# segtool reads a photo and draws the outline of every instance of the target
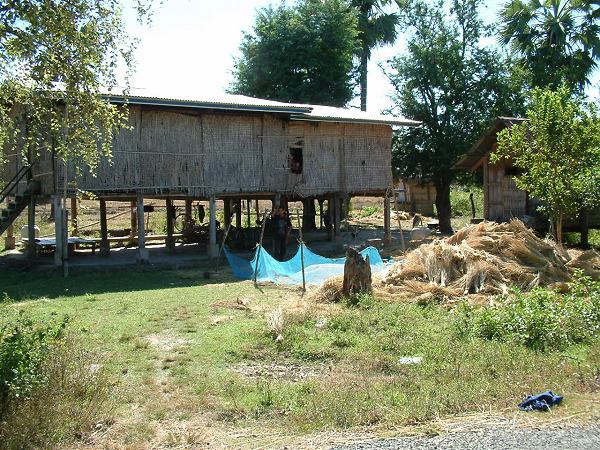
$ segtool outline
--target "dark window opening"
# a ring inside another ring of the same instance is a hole
[[[518,176],[523,174],[525,172],[520,168],[513,166],[509,167],[506,167],[505,170],[505,176]]]
[[[288,157],[289,169],[292,173],[301,174],[303,169],[303,151],[302,144],[300,141],[299,145],[295,145],[290,148],[290,152]]]

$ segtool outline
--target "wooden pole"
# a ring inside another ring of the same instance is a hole
[[[225,234],[218,253],[215,272],[219,270],[220,260],[221,255],[223,251],[229,233],[232,225],[232,221],[229,221],[229,223],[227,226]]]
[[[255,202],[256,220],[258,221],[260,218],[259,204],[259,200],[257,199]]]
[[[249,199],[246,200],[247,218],[247,228],[251,228],[251,206],[250,204],[251,200]]]
[[[224,209],[224,224],[227,228],[231,223],[231,217],[232,219],[231,212],[231,199],[226,197],[223,199]]]
[[[184,226],[188,226],[186,225],[191,222],[192,218],[192,200],[190,199],[185,199],[185,205],[184,222]]]
[[[108,240],[107,214],[106,207],[106,200],[100,197],[100,232],[101,236],[100,249],[100,256],[109,256],[110,252],[110,248]]]
[[[209,257],[213,258],[217,257],[218,250],[216,232],[216,199],[214,195],[211,195],[209,199],[209,209],[210,207],[209,216]]]
[[[300,219],[300,215],[298,210],[296,210],[298,224],[299,234],[299,238],[301,257],[302,280],[302,286],[303,292],[306,292],[305,265],[304,260],[304,247],[302,231],[302,224]]]
[[[166,247],[169,252],[174,253],[175,251],[174,227],[174,214],[173,201],[170,197],[166,199],[167,228],[167,232]]]
[[[236,226],[236,228],[241,229],[242,227],[242,207],[241,203],[242,201],[241,199],[237,199],[235,203]]]
[[[76,237],[79,233],[78,232],[78,204],[77,197],[73,197],[72,199],[71,197],[71,220],[72,232],[71,234]]]
[[[138,262],[142,264],[149,262],[149,256],[148,251],[145,247],[145,232],[144,209],[144,203],[143,194],[140,192],[138,192],[136,201],[137,205],[137,218],[138,240]]]
[[[55,195],[53,199],[55,215],[54,219],[55,225],[55,244],[54,263],[55,267],[59,268],[63,266],[63,262],[62,255],[63,257],[62,248],[63,241],[62,238],[62,227],[61,223],[63,218],[61,198],[60,195]]]
[[[389,189],[385,191],[384,204],[384,244],[390,244],[392,240],[391,233],[391,215],[390,206]]]
[[[261,232],[259,242],[258,248],[256,256],[256,261],[254,271],[254,284],[256,288],[257,286],[257,279],[258,267],[262,245],[264,234],[266,222],[266,218],[269,210],[265,210],[263,217],[262,224]]]
[[[130,245],[134,245],[136,240],[137,232],[137,219],[136,206],[136,202],[137,201],[133,200],[130,203],[130,214],[131,212],[130,221],[131,230],[130,239]]]
[[[35,201],[36,203],[35,195],[30,195],[30,201],[28,207],[28,244],[27,253],[29,261],[31,262],[34,260],[36,252],[35,237]],[[57,238],[58,241],[58,235]]]
[[[392,185],[392,193],[394,197],[394,202],[396,215],[400,234],[400,236],[402,252],[406,252],[406,248],[404,239],[403,232],[400,215],[399,212],[399,208],[397,196]]]

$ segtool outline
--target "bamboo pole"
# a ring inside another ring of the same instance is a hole
[[[304,260],[304,247],[302,231],[302,225],[300,219],[299,211],[297,210],[296,209],[297,219],[299,228],[299,238],[301,257],[302,280],[302,286],[303,292],[306,292],[305,265]]]
[[[254,284],[256,288],[257,286],[257,275],[258,267],[262,245],[264,234],[266,222],[266,218],[269,210],[265,210],[263,217],[261,232],[259,242],[256,258],[256,261],[254,271]]]
[[[403,254],[406,250],[405,241],[404,239],[403,232],[399,210],[398,200],[394,189],[392,184],[391,191],[394,197],[394,202],[396,215],[400,233],[401,245]]]
[[[220,247],[219,252],[217,256],[216,268],[215,271],[218,272],[220,263],[220,258],[224,248],[229,232],[232,226],[232,219],[231,221],[232,216],[230,216],[230,219],[226,229],[224,237]]]

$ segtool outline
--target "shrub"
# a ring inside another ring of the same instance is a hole
[[[515,292],[508,302],[491,307],[476,309],[463,302],[457,310],[456,324],[461,335],[469,335],[491,340],[512,341],[540,351],[563,349],[574,344],[591,342],[600,332],[600,283],[577,272],[568,292],[564,294],[548,289],[538,288],[526,294]]]
[[[21,314],[13,324],[3,326],[0,330],[0,449],[19,449],[48,448],[71,440],[92,428],[107,409],[112,392],[112,388],[102,367],[90,353],[80,349],[66,333],[67,319],[41,324]]]
[[[364,218],[369,217],[382,211],[382,208],[377,206],[365,206],[360,210],[359,215],[360,218]]]
[[[451,208],[453,217],[470,217],[472,214],[470,199],[470,193],[474,193],[474,201],[477,217],[482,217],[483,211],[483,190],[479,187],[472,187],[452,186],[450,195],[451,203]]]

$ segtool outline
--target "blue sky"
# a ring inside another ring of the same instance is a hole
[[[130,32],[141,40],[136,53],[137,70],[131,85],[136,88],[154,90],[167,85],[181,92],[189,91],[206,93],[208,97],[223,92],[232,80],[233,57],[237,54],[243,31],[252,30],[256,9],[280,2],[269,0],[165,0],[162,5],[156,7],[152,25],[140,28],[131,21]],[[368,111],[378,112],[390,106],[389,96],[391,87],[377,65],[402,52],[405,40],[401,36],[396,45],[375,50],[369,65],[369,86]],[[494,20],[502,1],[493,0],[487,2],[482,13],[487,21]],[[357,105],[359,101],[354,101],[352,105]]]

